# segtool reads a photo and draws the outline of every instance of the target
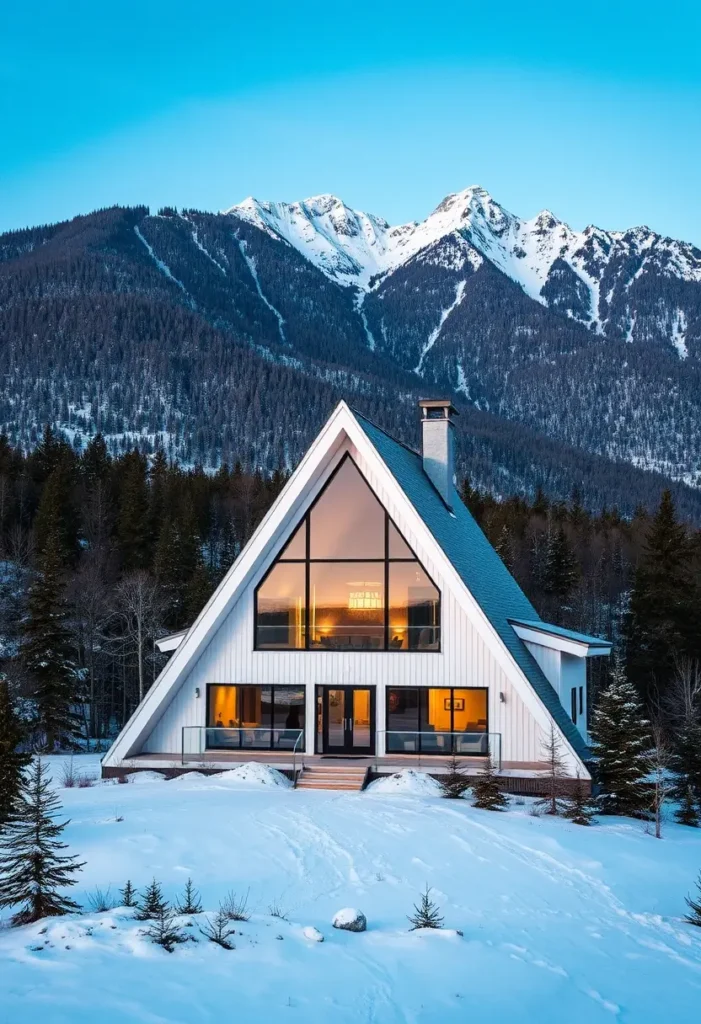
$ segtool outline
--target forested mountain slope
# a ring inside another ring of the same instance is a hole
[[[590,229],[578,236],[549,215],[524,223],[504,211],[480,189],[448,197],[424,224],[391,227],[328,196],[289,206],[251,201],[224,214],[112,208],[64,223],[0,236],[0,425],[12,439],[31,444],[48,421],[83,440],[100,429],[115,452],[139,439],[149,449],[160,437],[168,453],[184,462],[211,465],[243,456],[251,466],[292,468],[340,396],[408,443],[417,443],[416,398],[428,392],[451,391],[460,409],[459,466],[473,481],[502,495],[543,486],[554,496],[566,497],[576,483],[592,508],[615,503],[628,512],[639,502],[656,505],[664,479],[633,467],[651,468],[677,481],[697,484],[700,463],[701,254],[692,247],[642,231],[616,234]],[[679,485],[675,495],[681,514],[701,519],[701,494]]]

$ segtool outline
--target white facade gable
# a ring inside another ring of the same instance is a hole
[[[384,693],[387,686],[488,687],[488,733],[499,735],[503,763],[532,765],[542,760],[542,740],[550,733],[551,716],[483,612],[377,452],[349,408],[342,402],[335,410],[284,489],[108,753],[103,765],[118,767],[142,752],[161,753],[177,760],[194,729],[206,727],[206,686],[213,684],[304,685],[306,694],[306,753],[316,750],[316,686],[366,685],[377,688],[376,712],[377,756],[384,753],[385,707]],[[254,650],[254,590],[345,453],[349,454],[441,593],[441,651],[410,651]],[[560,742],[570,774],[589,778],[586,768],[563,734]]]

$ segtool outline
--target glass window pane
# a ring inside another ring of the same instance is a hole
[[[279,562],[258,589],[256,597],[257,607],[257,627],[256,644],[257,648],[272,649],[303,648],[305,623],[304,609],[305,597],[305,564]]]
[[[246,685],[238,687],[238,695],[240,722],[240,748],[245,749],[270,749],[270,729],[271,688],[258,686]]]
[[[237,687],[228,685],[210,685],[208,693],[209,698],[208,719],[208,726],[216,728],[234,727],[238,725],[237,696]]]
[[[418,650],[438,650],[440,638],[439,605],[439,593],[418,562],[391,563],[389,567],[389,649]]]
[[[486,732],[487,726],[487,689],[457,688],[453,690],[453,731],[458,732]]]
[[[303,750],[303,736],[300,741],[300,730],[303,734],[305,719],[305,692],[304,687],[283,686],[275,686],[273,690],[272,720],[273,732],[273,745],[275,749],[294,750],[296,742],[298,751]]]
[[[483,755],[488,752],[487,725],[487,690],[476,688],[455,688],[453,692],[453,723],[455,752],[459,754],[478,754]]]
[[[451,727],[452,691],[448,688],[427,688],[420,691],[420,710],[421,746],[422,752],[448,753],[452,750]]]
[[[310,563],[310,646],[319,649],[336,650],[382,649],[384,644],[384,563],[336,563]]]
[[[415,555],[406,543],[392,522],[390,522],[388,532],[388,548],[389,558],[414,559]]]
[[[358,470],[350,459],[346,459],[318,500],[311,513],[310,554],[311,559],[344,559],[385,558],[384,542],[385,512]]]
[[[388,753],[405,753],[418,752],[419,748],[418,740],[419,720],[419,692],[417,687],[388,688],[387,709],[387,735],[386,748]]]
[[[279,556],[280,560],[295,560],[299,559],[304,560],[306,557],[306,520],[303,520]]]

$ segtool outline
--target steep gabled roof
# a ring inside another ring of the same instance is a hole
[[[424,471],[421,456],[353,410],[355,418],[478,604],[543,703],[579,757],[586,760],[589,756],[589,750],[580,733],[562,705],[557,693],[524,643],[512,628],[510,620],[526,620],[536,624],[541,622],[538,614],[457,494],[452,509],[447,506]]]

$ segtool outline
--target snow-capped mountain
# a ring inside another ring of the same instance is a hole
[[[547,210],[526,221],[505,210],[482,187],[474,186],[447,196],[425,220],[392,227],[380,217],[351,209],[335,196],[325,194],[294,203],[259,202],[251,197],[225,212],[288,242],[332,280],[364,290],[377,288],[382,278],[439,241],[452,236],[466,241],[474,251],[465,250],[473,265],[484,257],[518,284],[532,298],[604,334],[610,320],[632,340],[637,322],[626,296],[632,284],[646,274],[664,274],[681,282],[701,283],[701,252],[690,244],[663,237],[643,226],[625,231],[604,231],[591,225],[578,233]],[[662,325],[681,357],[687,354],[685,339],[687,324],[683,308],[664,316]]]
[[[701,488],[701,251],[643,228],[613,233],[594,228],[576,232],[546,211],[527,221],[508,212],[479,187],[447,196],[425,221],[392,227],[378,217],[354,211],[331,195],[289,204],[247,201],[223,214],[164,208],[152,215],[146,207],[104,210],[65,223],[0,235],[0,431],[29,443],[45,421],[73,431],[101,430],[123,444],[126,435],[167,435],[184,461],[245,457],[253,464],[292,467],[340,394],[346,397],[383,425],[411,441],[416,396],[439,391],[452,395],[462,411],[458,427],[464,471],[503,494],[540,483],[566,498],[573,474],[597,501],[632,503],[660,485],[641,473],[635,493],[630,472],[603,468],[624,462]]]

